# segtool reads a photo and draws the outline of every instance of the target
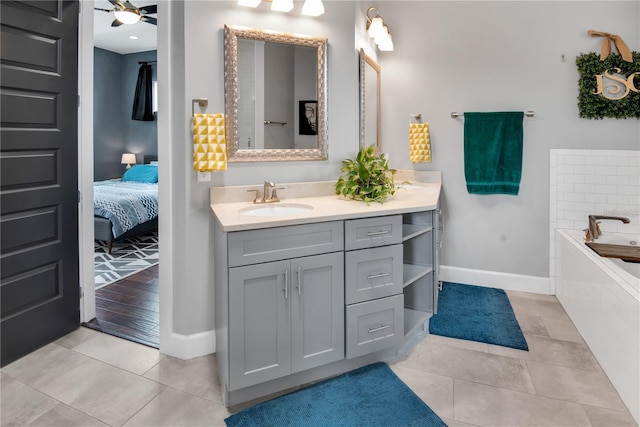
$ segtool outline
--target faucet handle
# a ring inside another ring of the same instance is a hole
[[[277,202],[280,201],[277,194],[277,190],[282,190],[286,188],[284,187],[276,187],[278,188],[273,188],[271,195],[271,199],[273,202]]]
[[[246,191],[249,192],[255,192],[255,197],[253,201],[254,204],[257,204],[259,199],[261,198],[260,191],[257,189],[250,189]]]

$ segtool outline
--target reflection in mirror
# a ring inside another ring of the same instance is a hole
[[[380,81],[380,67],[372,58],[365,54],[364,50],[360,48],[360,148],[374,145],[379,153],[381,149],[381,118]]]
[[[325,82],[326,70],[326,38],[250,29],[225,25],[224,31],[225,49],[225,102],[227,157],[230,162],[300,160],[327,160],[327,123],[326,108],[327,102]]]

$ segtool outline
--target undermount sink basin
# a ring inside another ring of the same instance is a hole
[[[289,203],[287,204],[275,203],[277,204],[257,205],[248,207],[240,210],[240,214],[250,216],[261,216],[265,217],[272,216],[284,216],[300,214],[312,210],[313,206],[302,204],[293,204]]]

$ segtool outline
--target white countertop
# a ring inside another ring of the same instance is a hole
[[[303,204],[312,206],[313,209],[292,215],[274,216],[252,216],[240,214],[241,209],[258,206],[268,206],[252,204],[253,194],[247,191],[253,189],[262,189],[261,185],[225,187],[212,187],[210,192],[211,198],[211,208],[223,231],[228,232],[339,220],[389,215],[435,209],[437,206],[441,189],[440,172],[430,172],[417,175],[410,172],[407,174],[398,174],[395,179],[396,185],[406,179],[411,180],[411,184],[407,184],[397,189],[394,195],[387,198],[382,204],[375,202],[368,204],[360,201],[348,200],[333,193],[334,181],[307,183],[277,184],[280,201],[269,205]]]

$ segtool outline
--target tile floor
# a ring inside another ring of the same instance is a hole
[[[392,364],[392,369],[450,426],[637,426],[613,387],[555,297],[509,291],[509,296],[530,348],[527,352],[490,345],[428,335],[412,348],[404,360]],[[216,378],[215,355],[210,355],[186,361],[161,355],[157,350],[81,327],[71,334],[7,366],[0,371],[1,391],[1,426],[12,426],[222,426],[230,411],[222,405],[220,390]]]

